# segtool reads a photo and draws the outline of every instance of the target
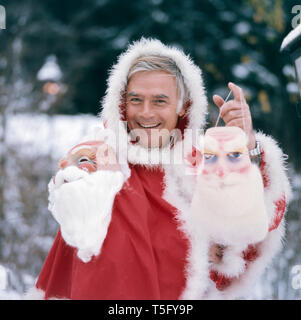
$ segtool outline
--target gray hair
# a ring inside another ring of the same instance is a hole
[[[148,56],[142,56],[136,59],[133,63],[129,70],[127,78],[127,83],[134,73],[141,71],[149,71],[160,70],[165,71],[175,76],[176,80],[179,97],[177,109],[177,113],[179,113],[184,103],[188,98],[188,91],[186,85],[185,85],[183,76],[180,70],[176,64],[172,59],[167,57],[154,55]]]

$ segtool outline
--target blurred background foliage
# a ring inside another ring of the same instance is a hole
[[[183,1],[151,0],[130,1],[114,0],[76,0],[72,1],[56,0],[1,0],[0,4],[6,8],[6,30],[0,30],[0,180],[0,263],[9,269],[11,274],[8,286],[21,293],[30,282],[30,276],[37,276],[48,251],[57,227],[47,210],[47,183],[56,168],[52,154],[38,156],[32,152],[24,152],[20,158],[22,146],[8,143],[9,118],[21,114],[46,114],[50,119],[58,115],[98,114],[101,109],[100,100],[105,95],[107,74],[120,53],[125,50],[129,42],[145,37],[159,38],[162,42],[182,48],[202,69],[209,100],[208,126],[213,124],[217,116],[217,109],[213,104],[212,95],[216,93],[225,97],[228,93],[227,82],[232,81],[243,88],[251,109],[255,129],[260,130],[275,137],[284,151],[289,157],[289,168],[296,187],[295,197],[288,220],[295,229],[288,236],[288,245],[292,240],[291,250],[279,270],[283,278],[289,279],[289,266],[301,262],[301,256],[296,245],[300,239],[300,222],[298,210],[300,200],[301,138],[301,117],[300,98],[292,64],[288,56],[279,52],[282,40],[291,29],[292,8],[297,2],[290,0],[187,0]],[[277,276],[269,297],[283,298],[283,294],[277,292]],[[29,226],[20,233],[16,224]],[[14,173],[7,169],[14,162]],[[298,292],[290,291],[294,299]]]

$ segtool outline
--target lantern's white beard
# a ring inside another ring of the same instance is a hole
[[[259,170],[253,163],[247,172],[241,174],[236,172],[230,173],[224,178],[220,178],[215,175],[199,175],[195,192],[192,202],[192,213],[200,227],[216,243],[227,245],[238,245],[243,246],[249,244],[258,242],[264,239],[268,231],[268,219],[264,204],[264,194],[262,178]]]

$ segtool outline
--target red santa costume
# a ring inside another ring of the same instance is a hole
[[[197,178],[188,169],[197,165],[196,150],[192,146],[199,130],[204,128],[207,102],[200,69],[179,49],[163,45],[159,40],[142,39],[130,46],[111,71],[101,116],[106,128],[94,133],[89,140],[102,140],[115,149],[122,171],[98,171],[90,174],[75,167],[69,167],[56,173],[55,184],[52,179],[49,184],[49,207],[60,228],[34,288],[28,293],[27,298],[56,299],[230,299],[243,297],[257,280],[281,248],[284,232],[284,213],[291,194],[282,152],[273,139],[260,132],[256,132],[256,138],[261,144],[263,151],[260,169],[263,178],[265,206],[269,217],[269,232],[265,239],[241,253],[246,262],[246,269],[243,274],[235,276],[223,272],[223,261],[217,265],[208,262],[208,242],[205,236],[199,232],[189,214],[190,207]],[[180,119],[177,127],[183,134],[182,139],[176,139],[172,147],[154,148],[150,151],[130,141],[126,127],[120,120],[124,120],[122,97],[127,81],[127,75],[132,62],[138,57],[147,55],[165,56],[174,60],[181,72],[189,92],[189,103],[186,116]]]

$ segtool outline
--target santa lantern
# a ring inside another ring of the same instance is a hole
[[[192,213],[202,232],[207,234],[210,242],[225,246],[223,258],[223,271],[229,276],[236,276],[244,272],[245,264],[242,254],[249,244],[254,244],[263,240],[268,232],[268,217],[265,209],[264,198],[264,187],[259,168],[250,161],[247,145],[247,137],[243,130],[237,127],[215,127],[207,130],[201,145],[202,161],[199,168],[196,188],[192,202]]]

